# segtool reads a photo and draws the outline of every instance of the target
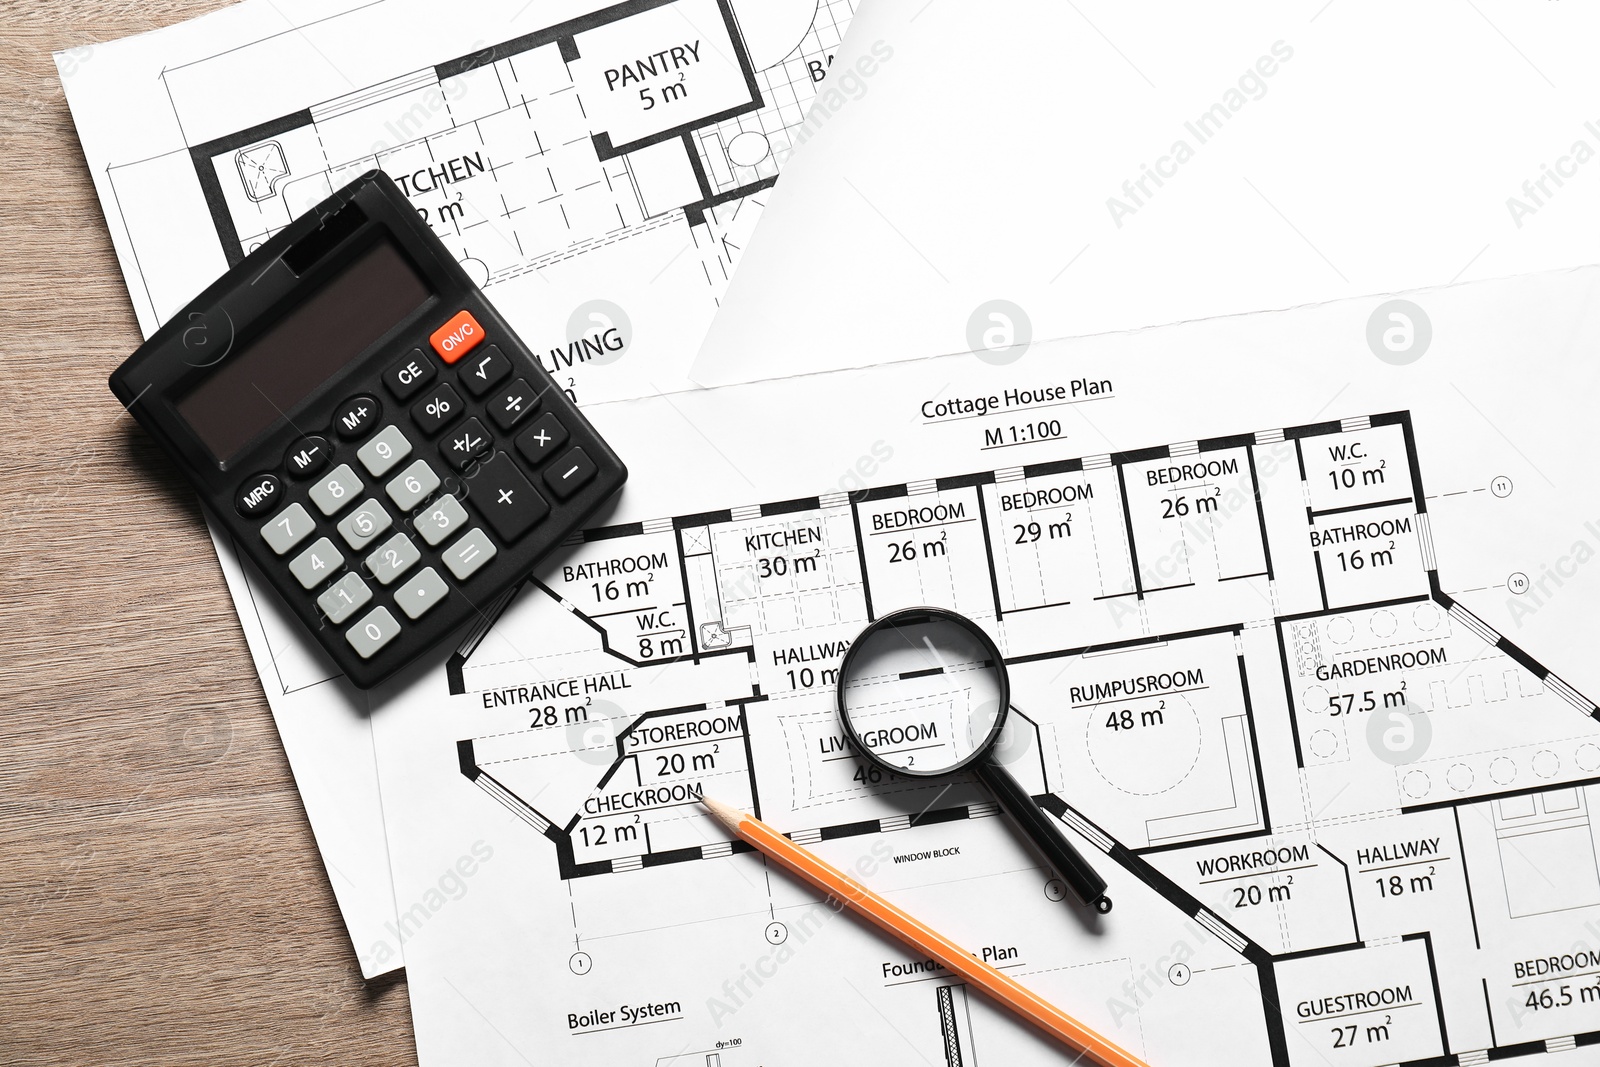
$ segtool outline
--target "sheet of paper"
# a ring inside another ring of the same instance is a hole
[[[645,0],[641,2],[486,0],[446,8],[420,0],[340,4],[251,0],[203,18],[128,40],[62,52],[57,64],[140,322],[147,335],[226,269],[298,214],[368,168],[385,169],[559,381],[584,403],[684,389],[688,367],[853,10],[853,0]],[[217,548],[365,975],[399,967],[402,954],[389,880],[364,695],[344,682],[225,543]]]
[[[958,4],[889,0],[873,4],[834,66],[840,75],[808,119],[806,151],[776,194],[693,373],[704,384],[922,356],[984,349],[1000,360],[1027,339],[1075,336],[1570,266],[1600,260],[1600,77],[1586,45],[1600,35],[1600,10],[1568,4],[1352,0],[1214,5],[1104,1],[994,4],[975,17]]]
[[[592,415],[634,469],[621,509],[540,575],[478,643],[394,699],[375,727],[416,1032],[423,1064],[606,1063],[1062,1063],[1061,1052],[940,970],[738,849],[695,803],[704,794],[747,808],[1153,1064],[1360,1065],[1486,1061],[1494,1049],[1567,1048],[1600,1034],[1597,841],[1600,501],[1590,409],[1600,377],[1600,267],[1031,346],[1004,367],[967,353],[597,406]],[[1114,911],[1086,921],[970,778],[930,782],[886,776],[854,757],[835,716],[833,691],[843,649],[866,620],[918,603],[950,607],[980,621],[1007,656],[1015,714],[998,754],[1108,878]]]

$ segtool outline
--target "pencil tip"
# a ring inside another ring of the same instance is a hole
[[[701,794],[700,802],[731,832],[736,833],[741,822],[745,818],[745,814],[736,808]]]

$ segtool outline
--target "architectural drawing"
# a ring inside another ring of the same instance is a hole
[[[254,246],[352,176],[377,165],[392,175],[500,311],[578,400],[585,405],[688,388],[688,368],[815,94],[851,19],[853,0],[483,0],[452,6],[421,0],[246,0],[212,16],[93,48],[91,61],[58,56],[69,103],[141,330],[148,336]],[[401,965],[366,706],[222,538],[216,548],[366,975]]]
[[[854,757],[835,716],[833,690],[845,644],[878,611],[919,603],[951,607],[983,622],[1008,657],[1016,713],[1002,756],[1048,810],[1171,909],[1231,951],[1260,988],[1254,1015],[1273,1065],[1465,1063],[1600,1041],[1600,955],[1563,941],[1563,912],[1600,904],[1592,810],[1600,800],[1600,714],[1595,704],[1443,591],[1410,413],[1389,413],[596,529],[498,624],[494,645],[469,642],[450,664],[451,690],[485,706],[521,706],[527,727],[458,741],[460,774],[549,841],[551,875],[580,884],[724,858],[748,847],[704,831],[701,794],[747,807],[803,844],[891,834],[897,861],[919,858],[918,836],[997,814],[976,785],[894,779]],[[950,1064],[974,1062],[983,1044],[961,988],[944,985],[929,1016]],[[1181,960],[1161,982],[1193,991],[1204,985]]]
[[[475,280],[557,373],[588,401],[640,395],[680,380],[762,210],[759,195],[773,185],[853,13],[853,0],[627,0],[495,41],[333,96],[307,100],[294,87],[291,58],[316,27],[349,49],[382,20],[385,0],[302,27],[162,68],[158,77],[183,147],[107,164],[108,209],[130,238],[130,286],[143,318],[163,321],[214,275],[366,169],[385,169]],[[213,234],[221,256],[214,264],[163,254],[174,233],[203,228]],[[647,372],[603,374],[591,390],[583,369],[614,364],[638,346],[653,364]],[[230,105],[251,78],[271,79],[271,92]],[[259,114],[275,98],[297,103],[277,114]]]

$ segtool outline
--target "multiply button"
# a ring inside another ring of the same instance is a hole
[[[275,505],[280,498],[282,489],[281,483],[277,477],[270,473],[263,473],[249,480],[241,486],[236,499],[236,507],[242,516],[253,518],[258,516]]]
[[[480,397],[510,373],[511,369],[510,361],[502,354],[496,345],[487,345],[463,363],[459,375],[463,384],[473,396]]]
[[[549,513],[549,506],[517,468],[509,456],[501,451],[484,463],[472,480],[469,499],[505,542],[515,541]]]
[[[567,441],[567,431],[553,413],[547,413],[516,438],[515,443],[519,451],[531,464],[541,464]]]
[[[388,369],[383,376],[387,388],[400,400],[405,400],[416,393],[433,378],[436,372],[432,363],[420,348],[415,348],[407,357]]]
[[[447,364],[454,364],[484,338],[483,328],[468,310],[461,310],[429,337],[433,348]]]
[[[325,439],[317,436],[304,436],[291,444],[285,455],[285,466],[292,477],[301,479],[313,476],[326,467],[330,459],[330,450]]]

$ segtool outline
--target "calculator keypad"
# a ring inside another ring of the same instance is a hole
[[[343,564],[344,557],[330,539],[323,536],[289,563],[289,568],[304,589],[312,589],[321,584]]]
[[[433,350],[415,347],[381,373],[381,385],[364,385],[334,409],[328,423],[295,440],[276,471],[260,471],[240,481],[233,496],[235,510],[259,523],[259,533],[327,621],[364,661],[445,612],[455,589],[487,570],[504,581],[504,570],[489,566],[520,544],[522,554],[543,552],[544,542],[535,534],[551,519],[553,503],[568,499],[597,476],[596,465],[582,447],[593,441],[566,401],[520,350],[489,342],[477,320],[468,315],[453,318],[431,338]],[[441,362],[454,371],[441,375]]]
[[[430,547],[436,546],[463,527],[468,519],[467,513],[454,496],[445,495],[416,517],[414,524],[416,531]]]
[[[362,481],[348,464],[341,464],[328,475],[312,485],[308,492],[310,498],[324,516],[333,516],[359,498],[362,488]]]
[[[369,474],[379,478],[412,452],[412,445],[399,428],[392,424],[385,427],[374,437],[358,450],[357,457]]]
[[[374,396],[358,395],[347,400],[336,414],[334,420],[334,428],[339,437],[349,440],[357,440],[366,435],[373,427],[381,416],[381,405]]]
[[[352,549],[361,550],[392,525],[392,519],[376,500],[366,499],[356,510],[338,523],[337,530]]]
[[[502,539],[509,542],[517,540],[549,513],[549,505],[503,451],[481,465],[472,482],[472,492],[469,499]]]
[[[436,376],[436,369],[431,359],[419,348],[413,348],[408,356],[384,371],[383,378],[387,389],[400,400],[407,400],[419,391]]]
[[[247,518],[257,517],[276,505],[281,498],[283,489],[281,481],[271,472],[252,477],[239,488],[236,498],[236,509]]]
[[[411,408],[411,417],[427,436],[433,437],[442,429],[461,415],[464,405],[456,391],[447,383],[441,383]]]
[[[277,555],[283,555],[307,537],[315,528],[315,522],[303,506],[298,502],[290,505],[261,527],[262,537]]]
[[[531,464],[542,464],[562,447],[568,439],[567,430],[553,413],[547,413],[516,438],[515,443],[519,452]]]
[[[318,597],[317,603],[330,622],[338,626],[372,599],[372,591],[358,574],[348,572]]]
[[[442,554],[445,565],[458,580],[465,580],[497,555],[497,550],[481,528],[475,527]]]
[[[430,335],[430,344],[446,364],[454,364],[484,339],[484,331],[470,311],[463,309]]]
[[[448,596],[448,586],[433,567],[427,567],[397,589],[394,594],[395,601],[410,620],[416,620]]]
[[[327,441],[319,436],[304,436],[290,445],[286,453],[284,462],[291,477],[302,479],[312,477],[325,468],[330,460],[331,453]]]
[[[438,476],[426,461],[418,459],[386,484],[385,491],[398,510],[409,513],[431,495],[441,484]]]
[[[524,418],[532,414],[539,405],[539,396],[525,379],[517,378],[508,386],[500,390],[488,404],[489,416],[502,431],[508,431]]]
[[[481,397],[511,373],[512,366],[509,360],[502,354],[497,346],[490,344],[474,353],[462,363],[459,377],[464,387],[475,397]]]
[[[446,461],[458,471],[465,470],[475,460],[487,453],[491,449],[492,439],[478,418],[472,418],[450,430],[440,447]]]
[[[573,448],[549,466],[544,473],[545,481],[558,498],[565,499],[573,495],[597,473],[596,465],[581,448]]]
[[[346,632],[346,639],[363,659],[369,659],[381,649],[400,634],[400,625],[387,608],[380,606],[367,614]]]
[[[390,585],[421,558],[420,552],[412,541],[403,533],[397,533],[366,558],[366,568],[381,585]]]

